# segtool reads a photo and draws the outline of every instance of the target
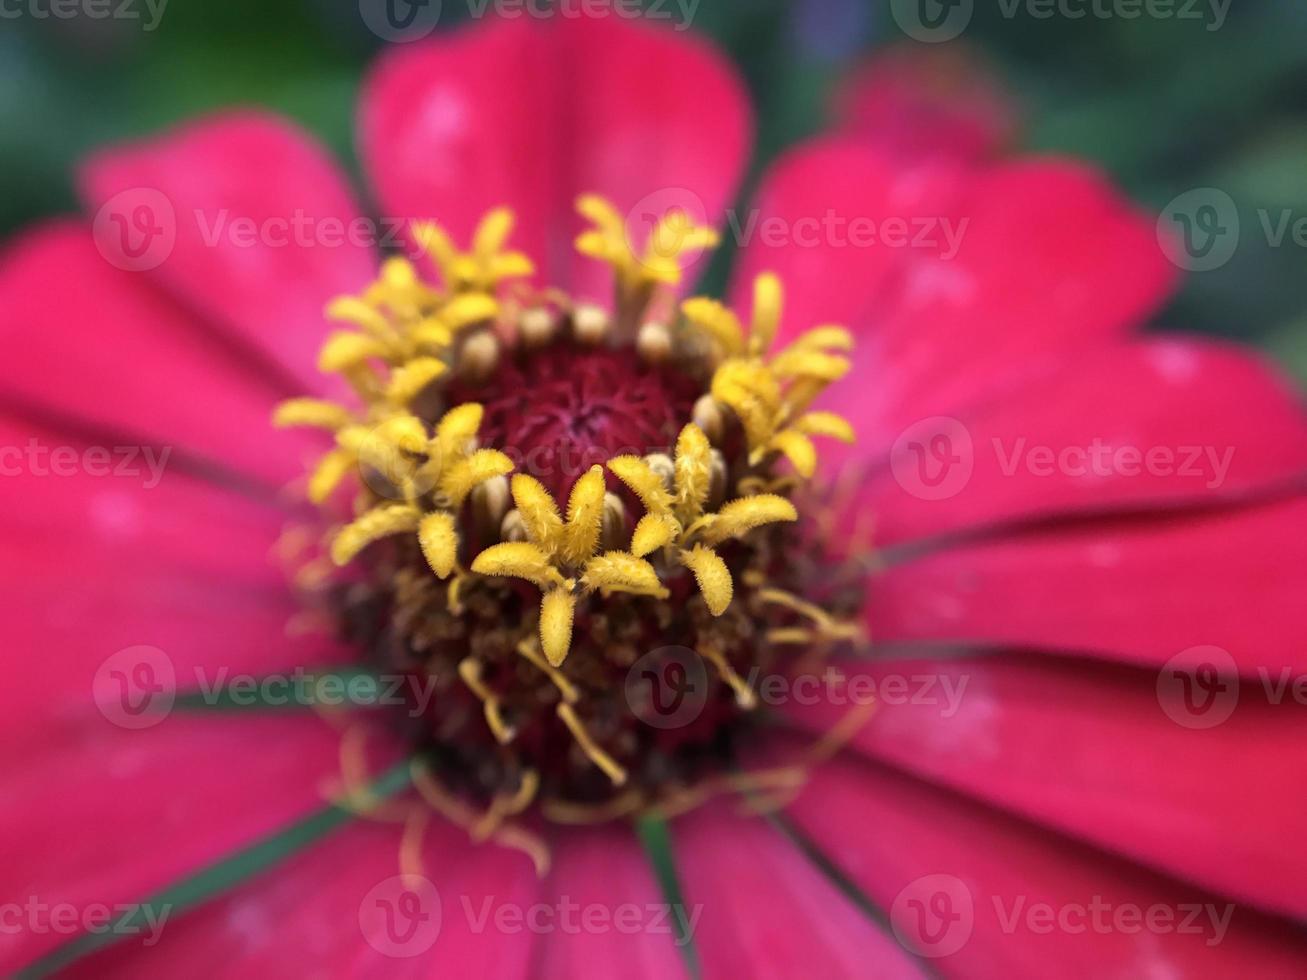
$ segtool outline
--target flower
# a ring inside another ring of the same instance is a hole
[[[727,303],[688,294],[747,156],[748,107],[732,71],[700,41],[604,19],[494,22],[386,54],[364,90],[360,147],[382,214],[400,216],[407,257],[385,261],[342,229],[367,227],[345,182],[313,143],[281,121],[246,111],[92,158],[81,176],[95,226],[60,219],[13,242],[3,259],[6,576],[10,629],[4,724],[4,964],[110,972],[377,972],[400,964],[494,974],[917,975],[929,959],[948,974],[1292,975],[1301,959],[1301,822],[1293,793],[1303,769],[1298,707],[1261,696],[1260,672],[1302,674],[1306,426],[1300,399],[1264,364],[1227,344],[1139,332],[1175,284],[1151,224],[1084,166],[1057,160],[903,162],[854,138],[829,137],[793,149],[764,176]],[[333,688],[385,698],[364,666],[403,683],[404,732],[382,710],[343,715]],[[660,680],[677,696],[713,691],[696,718],[662,727],[635,709]]]
[[[857,67],[837,88],[831,105],[838,130],[894,154],[910,158],[952,157],[977,162],[996,156],[1012,143],[1019,128],[1019,115],[1012,97],[975,49],[957,41],[938,45],[905,44],[886,49]]]

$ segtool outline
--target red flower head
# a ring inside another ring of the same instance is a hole
[[[0,944],[4,965],[115,975],[441,974],[505,976],[1291,976],[1300,971],[1304,823],[1293,792],[1307,768],[1298,707],[1267,695],[1305,671],[1307,417],[1295,392],[1248,353],[1210,340],[1139,333],[1176,282],[1153,225],[1085,166],[1047,158],[996,162],[853,132],[796,147],[766,172],[751,209],[728,222],[739,252],[725,303],[691,289],[719,240],[749,150],[749,109],[736,75],[699,39],[606,19],[493,22],[386,54],[363,90],[360,152],[381,219],[370,219],[323,151],[281,120],[242,111],[90,159],[80,181],[95,222],[53,221],[11,244],[0,265],[7,613]]]

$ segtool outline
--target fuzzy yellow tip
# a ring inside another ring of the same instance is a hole
[[[541,604],[539,629],[542,649],[550,665],[556,668],[564,662],[570,649],[576,598],[570,591],[562,588],[554,588],[544,594]]]
[[[688,551],[681,551],[681,562],[692,571],[704,600],[713,616],[721,616],[728,607],[733,596],[733,583],[731,575],[723,559],[711,548],[697,545]]]

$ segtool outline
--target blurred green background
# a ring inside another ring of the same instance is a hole
[[[1135,198],[1157,212],[1186,189],[1208,186],[1226,190],[1237,203],[1245,233],[1233,260],[1216,270],[1191,274],[1163,323],[1254,341],[1275,352],[1303,379],[1307,370],[1307,249],[1287,238],[1276,247],[1260,228],[1263,210],[1274,220],[1307,218],[1307,5],[1293,0],[1234,0],[1220,29],[1210,31],[1211,19],[1003,17],[995,0],[980,0],[964,38],[990,60],[1020,101],[1025,117],[1021,143],[1028,149],[1068,152],[1099,162]],[[360,76],[382,42],[366,28],[356,0],[169,0],[154,31],[131,19],[33,18],[29,3],[45,9],[52,0],[1,0],[0,30],[0,236],[44,215],[76,209],[69,172],[75,160],[97,144],[142,135],[206,110],[237,103],[266,105],[301,121],[354,167],[351,116]],[[712,35],[744,69],[761,112],[760,160],[824,125],[829,88],[850,66],[886,45],[905,41],[886,0],[701,0],[692,29]],[[441,27],[453,26],[469,5],[446,1]]]

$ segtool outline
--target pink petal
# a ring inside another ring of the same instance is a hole
[[[767,270],[779,275],[785,288],[783,324],[777,347],[807,328],[832,322],[861,328],[883,315],[891,286],[904,261],[905,248],[895,246],[891,222],[903,223],[902,234],[911,237],[913,219],[948,214],[963,173],[954,165],[906,166],[882,150],[863,145],[859,140],[824,138],[804,143],[786,153],[765,173],[751,208],[737,218],[740,253],[732,291],[732,306],[746,313],[751,307],[754,278]]]
[[[916,977],[924,975],[888,934],[842,896],[792,843],[760,819],[734,816],[719,806],[684,818],[673,825],[674,851],[689,916],[700,916],[692,936],[707,977],[749,977],[780,980],[803,976],[831,978]]]
[[[0,418],[0,445],[27,447],[31,439],[47,453],[34,467],[21,462],[18,474],[0,479],[0,521],[6,546],[0,561],[0,593],[8,629],[5,660],[8,681],[0,690],[0,730],[12,734],[28,730],[35,718],[77,717],[89,710],[108,659],[129,648],[156,647],[158,654],[141,654],[168,689],[194,689],[199,675],[212,686],[222,670],[260,674],[299,664],[323,663],[340,657],[333,643],[321,637],[288,635],[287,626],[299,607],[271,554],[285,518],[245,498],[165,467],[155,486],[145,464],[100,446],[111,458],[106,472],[84,443]],[[125,461],[139,469],[139,476],[113,475]]]
[[[960,43],[927,45],[913,43],[882,50],[850,74],[839,87],[833,101],[837,130],[907,161],[941,157],[966,160],[981,160],[995,155],[1014,138],[1018,127],[1017,110],[1012,98],[976,50]]]
[[[864,763],[841,761],[824,766],[789,812],[814,840],[890,918],[902,940],[930,957],[934,968],[948,976],[985,978],[1014,976],[1066,977],[1243,976],[1286,978],[1299,976],[1307,947],[1292,928],[1226,900],[1164,878],[901,775]],[[1208,905],[1222,921],[1229,909],[1228,931],[1219,932],[1208,917]],[[1191,906],[1201,917],[1189,920]]]
[[[1090,522],[959,545],[896,565],[869,581],[866,619],[877,642],[924,641],[958,642],[970,645],[1034,647],[1156,666],[1192,647],[1223,647],[1244,676],[1253,676],[1258,667],[1307,669],[1307,620],[1300,613],[1300,598],[1307,585],[1307,499],[1296,500],[1200,515]]]
[[[1003,397],[1020,383],[1062,366],[1070,355],[1138,329],[1169,295],[1177,275],[1158,243],[1154,221],[1130,208],[1097,172],[1067,161],[1033,159],[1004,164],[978,175],[948,209],[956,255],[930,248],[903,248],[897,291],[870,321],[853,325],[862,330],[855,371],[862,384],[847,381],[830,392],[829,407],[847,414],[859,427],[861,450],[872,453],[888,447],[906,426],[925,417],[954,414],[983,400]],[[940,241],[947,241],[942,224],[933,234]]]
[[[653,875],[650,862],[630,828],[588,827],[562,836],[554,853],[555,866],[549,884],[550,895],[571,916],[543,937],[538,960],[542,975],[580,979],[619,976],[652,980],[685,976],[684,960],[676,946],[675,919]]]
[[[167,925],[158,944],[150,948],[133,939],[84,961],[72,975],[94,977],[173,977],[193,971],[195,963],[205,963],[209,976],[239,978],[255,976],[390,977],[470,976],[515,980],[528,974],[537,936],[522,924],[529,908],[541,902],[540,885],[524,856],[492,846],[470,844],[466,834],[434,820],[426,831],[423,862],[427,884],[399,878],[400,828],[361,820],[335,833],[226,895]]]
[[[481,215],[501,203],[515,208],[519,223],[511,244],[528,252],[549,284],[570,287],[591,298],[605,298],[610,275],[601,265],[575,255],[571,241],[582,224],[574,212],[574,197],[583,191],[604,194],[646,234],[649,214],[680,206],[716,225],[733,195],[747,157],[751,126],[746,95],[732,68],[702,38],[610,17],[490,20],[436,41],[392,50],[383,57],[362,95],[362,153],[385,214],[411,219],[436,219],[465,247]]]
[[[151,731],[124,731],[105,721],[7,756],[0,767],[0,791],[7,802],[0,819],[0,891],[11,899],[84,909],[90,906],[140,900],[168,883],[268,834],[322,805],[318,781],[337,770],[336,751],[339,736],[310,714],[295,719],[176,715]],[[0,964],[5,973],[70,939],[68,934],[50,930],[51,923],[35,919],[32,929],[0,933]]]
[[[853,690],[874,691],[878,711],[854,740],[859,751],[893,765],[1218,892],[1295,916],[1307,912],[1307,900],[1296,884],[1307,870],[1307,818],[1288,800],[1307,777],[1307,751],[1296,737],[1306,711],[1284,688],[1281,703],[1272,703],[1284,678],[1273,673],[1192,712],[1170,678],[1149,672],[1040,657],[995,656],[986,658],[838,664]],[[850,694],[842,682],[830,698],[809,706],[789,705],[790,716],[817,734],[828,729],[850,708],[833,702]]]
[[[1007,520],[1185,504],[1208,505],[1307,476],[1307,405],[1281,372],[1240,348],[1198,340],[1149,338],[1079,356],[1044,383],[1028,386],[1001,401],[956,419],[923,420],[897,441],[888,467],[878,467],[858,493],[859,505],[874,513],[878,541],[885,546]]]
[[[132,266],[131,253],[124,253],[124,220],[133,228],[143,216],[165,231],[154,239],[161,254],[146,252],[141,268],[209,322],[233,333],[244,345],[279,364],[306,389],[321,389],[324,381],[314,365],[324,335],[323,306],[337,294],[360,291],[375,275],[377,230],[363,224],[354,196],[333,161],[306,135],[278,117],[247,111],[214,117],[154,140],[101,152],[86,164],[80,178],[84,196],[99,211],[96,242],[117,262]],[[168,231],[176,232],[171,249],[166,248]],[[135,234],[136,245],[147,239]]]
[[[302,472],[307,441],[299,436],[273,433],[269,420],[276,401],[293,393],[241,351],[205,329],[154,290],[141,275],[112,268],[97,249],[90,232],[68,220],[44,225],[11,243],[0,261],[0,322],[9,356],[0,361],[0,382],[9,396],[39,411],[130,442],[168,447],[279,484]]]

